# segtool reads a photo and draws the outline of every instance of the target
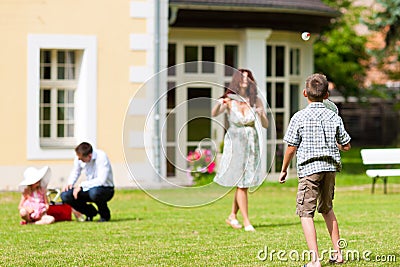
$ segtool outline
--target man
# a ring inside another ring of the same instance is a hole
[[[107,202],[110,201],[114,194],[113,174],[110,162],[105,152],[101,150],[95,149],[87,142],[83,142],[75,148],[76,156],[77,156],[74,161],[74,167],[68,180],[68,184],[63,190],[61,197],[64,203],[68,204],[77,211],[85,215],[86,217],[86,221],[91,221],[99,212],[100,218],[99,222],[109,221],[111,217]],[[86,174],[87,180],[81,182],[79,186],[75,185],[80,175],[83,168]],[[96,203],[98,210],[89,202]]]

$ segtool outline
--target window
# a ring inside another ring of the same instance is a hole
[[[176,64],[176,44],[169,43],[168,46],[168,76],[175,76],[176,74],[175,66]]]
[[[184,46],[184,55],[185,69],[185,73],[211,73],[209,74],[215,73],[215,46]],[[201,59],[201,65],[199,65],[198,59]]]
[[[277,44],[271,43],[266,46],[266,84],[267,100],[272,112],[269,116],[273,116],[276,129],[276,146],[275,155],[268,155],[267,158],[275,158],[275,162],[268,162],[272,164],[271,172],[279,172],[283,158],[284,147],[283,138],[291,116],[298,111],[300,95],[301,53],[300,48],[292,47],[287,44],[281,43]],[[272,149],[274,144],[269,144],[268,151],[273,151]],[[269,133],[268,136],[268,143],[273,138]]]
[[[276,53],[275,70],[275,74],[277,77],[281,77],[285,76],[285,47],[283,46],[276,46]]]
[[[225,67],[225,76],[227,76],[231,77],[233,74],[233,69],[231,68],[237,68],[238,66],[238,46],[236,45],[225,45],[224,48],[224,62],[226,66],[230,66],[229,67]]]
[[[215,62],[215,48],[212,46],[203,46],[202,49],[202,72],[205,73],[214,73],[215,71],[214,60]]]
[[[299,96],[301,95],[300,88],[299,84],[290,84],[290,117],[291,117],[298,111],[299,107]]]
[[[266,48],[266,65],[267,77],[284,77],[285,75],[285,46],[278,46],[280,45],[272,46],[268,45]]]
[[[28,36],[28,77],[27,82],[28,86],[27,97],[27,159],[32,160],[57,159],[69,159],[73,157],[72,147],[83,141],[89,141],[96,147],[96,126],[97,58],[97,41],[95,36],[69,35],[49,35],[33,34]]]
[[[78,79],[76,74],[79,69],[77,65],[77,55],[82,54],[74,50],[54,50],[42,49],[40,52],[40,85],[39,125],[40,147],[72,147],[76,144],[75,135],[75,102],[74,97]]]
[[[300,49],[298,48],[291,48],[290,51],[290,75],[300,75]]]
[[[167,129],[166,133],[167,143],[167,154],[166,161],[167,173],[167,177],[176,176],[176,171],[175,167],[176,163],[175,151],[176,143],[176,111],[174,110],[176,105],[176,87],[175,89],[176,83],[174,82],[168,82],[167,103],[167,110],[166,119]]]
[[[184,59],[185,57],[185,73],[197,73],[198,71],[198,67],[197,63],[198,59],[198,47],[196,46],[185,46]]]

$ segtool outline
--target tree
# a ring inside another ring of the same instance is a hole
[[[367,40],[365,36],[357,34],[355,27],[359,22],[361,14],[365,7],[352,5],[352,1],[348,0],[337,1],[331,0],[324,0],[325,3],[336,9],[341,11],[342,15],[333,20],[330,26],[325,30],[321,34],[314,44],[315,64],[315,71],[324,73],[330,81],[334,83],[337,90],[341,92],[346,99],[350,96],[358,96],[365,77],[366,67],[363,63],[368,61],[369,56],[366,50],[365,45]]]
[[[371,11],[371,15],[362,21],[372,31],[383,33],[384,39],[384,48],[371,50],[371,54],[377,59],[380,69],[386,73],[392,80],[400,80],[400,68],[399,64],[400,58],[400,43],[399,39],[400,33],[400,0],[376,0],[380,8],[372,9]]]

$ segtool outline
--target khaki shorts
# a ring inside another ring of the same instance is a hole
[[[333,206],[332,201],[334,197],[335,180],[336,172],[322,172],[300,178],[299,180],[297,196],[297,204],[296,213],[301,217],[314,217],[315,210],[317,209],[319,213],[325,214],[329,212]]]

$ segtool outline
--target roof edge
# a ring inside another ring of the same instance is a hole
[[[338,11],[333,10],[333,11],[312,10],[300,9],[282,8],[274,7],[265,7],[243,6],[234,6],[218,5],[216,4],[211,6],[204,4],[188,4],[174,3],[170,3],[169,6],[173,8],[192,10],[203,10],[226,11],[232,11],[255,12],[267,12],[265,11],[274,12],[290,13],[297,14],[303,14],[316,15],[330,17],[337,17],[342,14]]]

